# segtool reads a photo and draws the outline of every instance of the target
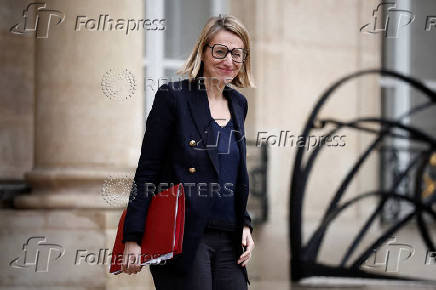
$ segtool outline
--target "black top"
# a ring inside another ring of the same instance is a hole
[[[214,137],[215,143],[217,147],[219,163],[219,174],[218,178],[219,186],[216,187],[216,191],[212,193],[215,200],[211,210],[210,216],[207,227],[212,228],[230,231],[237,230],[235,203],[235,191],[238,174],[240,155],[232,120],[231,118],[224,127],[219,126],[215,120],[211,118],[211,124],[210,128]]]

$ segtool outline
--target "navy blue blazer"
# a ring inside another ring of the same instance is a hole
[[[206,145],[215,143],[209,138],[215,138],[209,129],[211,117],[208,99],[204,83],[198,78],[192,81],[185,80],[162,85],[156,93],[152,107],[146,122],[146,129],[141,148],[141,153],[134,179],[138,193],[128,204],[124,227],[124,241],[136,241],[140,244],[145,225],[145,220],[152,195],[145,193],[145,184],[153,183],[156,188],[156,193],[178,183],[192,184],[188,187],[184,185],[186,202],[185,207],[185,226],[182,250],[182,254],[176,256],[164,265],[150,265],[150,271],[155,267],[170,267],[184,274],[190,266],[208,220],[214,198],[209,195],[205,189],[210,183],[218,184],[219,164],[217,149]],[[236,216],[239,227],[234,236],[234,244],[238,251],[238,259],[243,251],[241,244],[243,226],[248,225],[252,233],[251,219],[246,209],[249,192],[249,178],[246,165],[246,144],[244,128],[244,122],[247,114],[248,106],[246,98],[240,93],[234,89],[226,86],[223,91],[223,95],[227,98],[234,125],[236,138],[241,154],[238,177],[238,181],[234,188]],[[246,268],[241,266],[248,282]]]

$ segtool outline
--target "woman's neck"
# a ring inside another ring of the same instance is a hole
[[[212,100],[220,100],[224,99],[224,97],[222,93],[225,86],[225,84],[217,79],[218,78],[204,76],[204,82],[206,89],[208,98]]]

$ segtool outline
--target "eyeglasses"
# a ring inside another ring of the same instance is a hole
[[[233,61],[240,63],[244,62],[248,54],[247,50],[246,50],[242,48],[234,48],[230,50],[227,46],[220,44],[215,44],[212,46],[208,45],[206,45],[212,49],[212,56],[217,59],[224,59],[230,51]]]

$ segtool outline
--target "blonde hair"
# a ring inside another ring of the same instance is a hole
[[[211,17],[203,28],[199,37],[190,55],[182,67],[177,73],[181,75],[187,74],[190,80],[196,79],[203,65],[204,65],[201,60],[206,46],[217,33],[223,30],[231,32],[238,36],[243,42],[244,48],[248,53],[237,76],[230,82],[237,87],[254,87],[254,82],[251,74],[250,51],[250,40],[248,32],[241,22],[235,17],[230,15],[224,16],[220,16],[216,17]]]

